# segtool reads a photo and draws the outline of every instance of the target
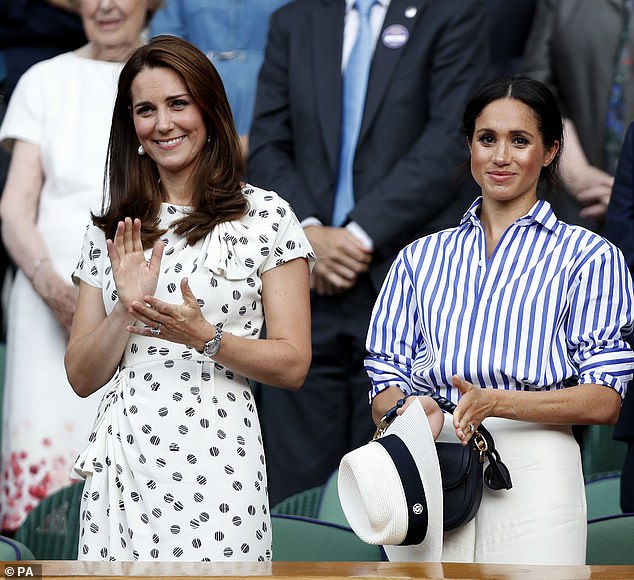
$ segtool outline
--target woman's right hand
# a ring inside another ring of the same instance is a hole
[[[31,282],[34,288],[51,310],[59,323],[64,329],[67,336],[69,335],[74,314],[76,309],[78,297],[78,290],[75,286],[64,281],[54,270],[48,261],[31,277]]]
[[[107,240],[108,253],[112,266],[114,278],[120,303],[127,311],[133,302],[142,300],[145,295],[155,295],[164,245],[160,239],[153,246],[150,262],[146,261],[141,240],[141,222],[138,218],[134,220],[127,217],[119,223],[113,240]]]
[[[423,395],[419,396],[410,396],[405,403],[402,408],[397,411],[397,415],[402,415],[407,407],[415,401],[417,400],[421,405],[428,419],[433,438],[436,441],[441,432],[444,424],[444,413],[436,402],[431,397]]]
[[[49,289],[49,295],[44,298],[46,302],[53,312],[56,318],[65,330],[67,338],[69,336],[73,318],[77,303],[78,295],[78,289],[70,284],[61,283],[57,285],[50,284]]]

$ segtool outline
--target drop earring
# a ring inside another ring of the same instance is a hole
[[[145,151],[142,145],[139,145],[137,152],[139,156],[143,156],[145,153]]]

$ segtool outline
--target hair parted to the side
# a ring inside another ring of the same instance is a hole
[[[193,171],[191,187],[193,209],[175,225],[176,234],[186,236],[188,243],[193,244],[212,230],[217,224],[240,218],[248,211],[248,203],[241,190],[241,182],[244,172],[244,162],[238,135],[220,76],[206,55],[189,42],[173,36],[161,35],[135,50],[121,71],[113,113],[104,181],[104,195],[101,215],[93,215],[93,223],[104,231],[107,238],[113,238],[118,222],[126,217],[142,219],[142,244],[147,248],[165,232],[157,227],[156,222],[163,201],[156,164],[148,155],[140,156],[137,151],[139,144],[131,113],[131,86],[137,75],[144,69],[167,68],[181,76],[192,98],[201,109],[207,127],[209,142],[203,149]]]
[[[530,108],[534,113],[541,135],[543,145],[548,149],[558,141],[559,148],[552,162],[547,166],[542,168],[540,175],[540,182],[544,182],[549,190],[555,190],[558,183],[557,175],[559,159],[563,146],[563,119],[557,100],[549,88],[542,82],[526,77],[517,77],[501,76],[487,82],[479,88],[466,105],[463,116],[461,132],[471,142],[474,134],[476,121],[484,108],[494,101],[502,99],[513,99],[521,102]]]

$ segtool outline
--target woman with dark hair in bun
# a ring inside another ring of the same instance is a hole
[[[435,392],[458,404],[453,415],[446,415],[439,440],[468,442],[482,422],[491,433],[513,480],[512,489],[495,491],[486,488],[476,517],[463,527],[444,534],[443,561],[555,564],[585,564],[586,509],[580,453],[570,425],[615,423],[628,382],[633,376],[634,354],[623,337],[631,332],[634,318],[632,282],[623,255],[615,246],[591,231],[559,221],[538,186],[552,181],[562,145],[562,120],[556,100],[544,83],[524,78],[499,78],[485,84],[466,105],[462,130],[470,150],[472,175],[482,190],[457,227],[422,238],[403,249],[393,265],[374,308],[368,336],[366,367],[372,382],[371,396],[373,416],[377,422],[400,398]]]

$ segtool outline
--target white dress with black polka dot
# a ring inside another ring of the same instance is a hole
[[[264,455],[257,412],[247,379],[197,353],[194,349],[152,337],[131,335],[117,377],[107,386],[89,442],[75,464],[75,472],[86,481],[82,498],[79,560],[255,561],[271,559],[271,534]],[[165,245],[156,297],[169,302],[181,303],[180,280],[186,275],[208,321],[233,334],[257,339],[263,324],[260,275],[266,270],[298,257],[314,258],[310,245],[289,205],[276,194],[248,186],[244,189],[251,211],[241,219],[220,225],[192,247],[170,229],[164,236]],[[101,288],[107,313],[111,311],[118,300],[102,231],[92,226],[87,230],[81,258],[74,276],[89,284]],[[179,218],[186,209],[163,203],[160,218],[163,228]]]

